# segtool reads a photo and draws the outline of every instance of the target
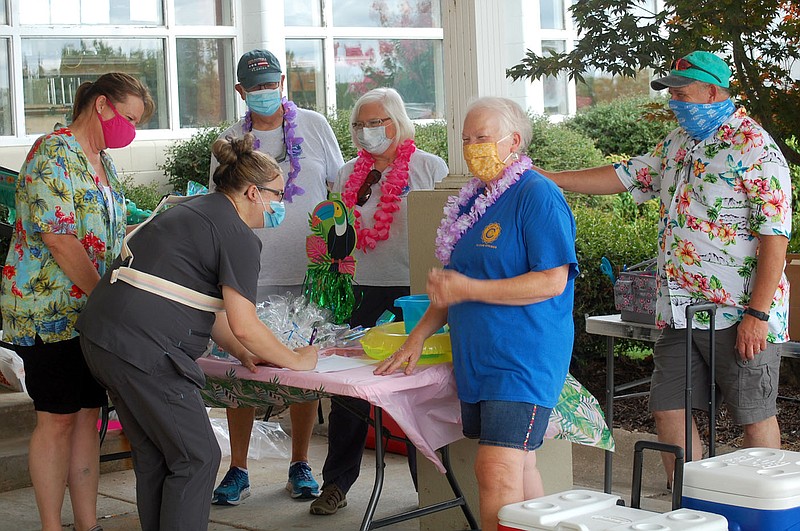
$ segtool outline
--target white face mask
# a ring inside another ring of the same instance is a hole
[[[381,126],[370,128],[365,127],[357,132],[357,138],[358,142],[365,150],[374,155],[382,154],[391,146],[393,139],[387,138],[386,133],[387,126]]]

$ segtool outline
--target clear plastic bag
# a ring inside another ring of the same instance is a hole
[[[282,429],[279,423],[260,421],[256,420],[253,425],[248,452],[248,459],[277,458],[286,459],[290,458],[290,438]],[[230,441],[227,419],[221,418],[209,418],[222,453],[223,458],[231,454]]]
[[[19,391],[26,392],[24,365],[22,359],[13,351],[0,346],[0,386],[15,391]]]

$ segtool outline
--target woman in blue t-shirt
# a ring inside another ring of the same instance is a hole
[[[470,105],[462,128],[463,155],[474,178],[463,187],[458,196],[449,198],[436,238],[436,255],[446,268],[429,272],[427,290],[432,304],[401,348],[375,370],[376,374],[390,374],[406,362],[405,374],[411,374],[419,359],[425,339],[449,322],[457,387],[461,405],[464,437],[480,439],[475,466],[479,489],[482,529],[496,529],[498,510],[505,505],[540,496],[544,492],[533,452],[542,444],[551,410],[556,404],[566,376],[571,355],[574,330],[572,315],[574,291],[573,280],[578,273],[574,244],[576,231],[573,216],[556,184],[534,171],[530,160],[524,153],[532,135],[528,115],[513,101],[503,98],[480,98]]]

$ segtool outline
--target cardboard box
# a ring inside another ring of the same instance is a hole
[[[800,341],[800,254],[787,254],[786,261],[785,273],[790,285],[789,318],[789,333],[791,341]]]

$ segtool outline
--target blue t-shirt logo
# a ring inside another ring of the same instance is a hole
[[[485,244],[490,244],[497,240],[501,232],[501,228],[499,224],[495,222],[487,225],[484,229],[482,233],[482,239]]]

